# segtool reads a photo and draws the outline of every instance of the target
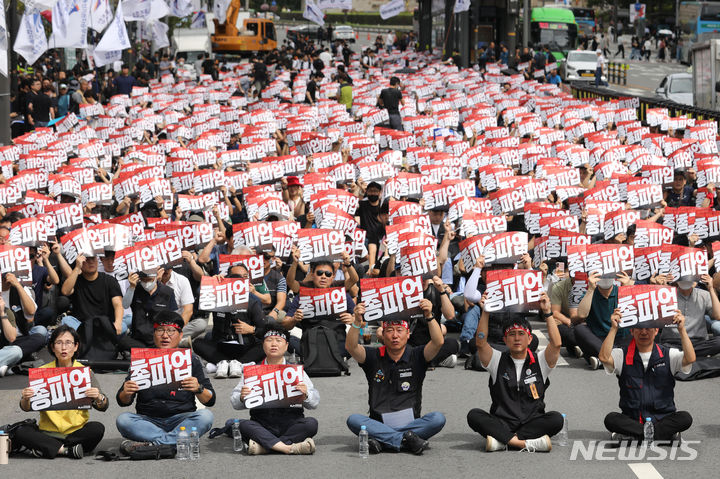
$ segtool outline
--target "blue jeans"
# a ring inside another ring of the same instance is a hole
[[[470,341],[475,335],[480,318],[482,314],[482,311],[480,307],[476,305],[467,311],[464,317],[463,325],[459,339],[462,341]]]
[[[0,366],[12,366],[20,362],[23,356],[23,351],[19,346],[9,345],[0,349]]]
[[[595,77],[595,86],[605,86],[606,84],[607,83],[602,80],[602,68],[598,67],[596,68]]]
[[[705,320],[710,331],[714,336],[720,336],[720,321],[711,319],[709,315],[705,315]]]
[[[116,420],[117,429],[123,437],[136,441],[147,442],[158,444],[176,444],[179,427],[184,426],[189,433],[192,427],[196,427],[200,437],[212,428],[213,416],[211,411],[207,409],[196,410],[198,411],[177,414],[166,418],[157,418],[127,412],[119,415]]]
[[[366,427],[369,437],[377,440],[383,444],[399,451],[401,449],[403,434],[408,431],[412,431],[420,437],[426,440],[438,433],[444,427],[446,420],[444,415],[439,412],[432,412],[414,420],[405,426],[397,429],[397,430],[390,427],[381,422],[359,414],[353,414],[346,420],[348,428],[355,434],[358,435],[362,425]]]

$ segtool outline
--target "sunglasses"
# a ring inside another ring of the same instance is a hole
[[[323,275],[329,278],[333,276],[333,273],[330,271],[316,271],[315,274],[319,277],[323,276]]]

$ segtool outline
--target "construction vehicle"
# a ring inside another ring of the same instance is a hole
[[[249,12],[241,10],[241,0],[232,0],[227,10],[225,22],[221,24],[217,19],[213,19],[215,31],[211,38],[213,52],[218,53],[245,55],[257,52],[264,52],[274,50],[277,46],[277,36],[273,20],[266,18],[251,17]]]

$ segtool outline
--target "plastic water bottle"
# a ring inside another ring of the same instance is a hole
[[[651,417],[647,417],[644,426],[644,442],[647,447],[654,447],[654,425]]]
[[[242,438],[241,432],[239,426],[239,420],[235,419],[232,427],[233,439],[233,448],[235,452],[243,452],[244,448],[244,444]]]
[[[560,446],[568,446],[568,420],[566,414],[562,414],[563,420],[563,425],[561,431],[557,435],[557,444]]]
[[[200,455],[199,436],[198,432],[196,427],[192,427],[189,440],[189,447],[190,445],[189,452],[190,452],[189,456],[191,460],[198,460]]]
[[[369,456],[368,433],[365,426],[363,424],[359,433],[359,454],[360,458],[364,459],[368,459]]]
[[[177,448],[176,457],[179,460],[189,460],[189,436],[187,431],[185,427],[181,427],[177,437],[177,441],[176,450]]]

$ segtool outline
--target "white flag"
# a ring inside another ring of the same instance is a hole
[[[122,4],[120,3],[117,8],[115,17],[95,49],[96,61],[99,52],[115,52],[130,48],[131,46],[128,36],[124,20],[124,14]]]
[[[123,14],[126,21],[144,21],[148,19],[151,11],[151,0],[125,0],[120,2],[123,9]]]
[[[144,19],[147,21],[156,20],[166,16],[170,14],[170,10],[165,0],[151,0],[151,9],[148,18]]]
[[[92,0],[91,7],[91,16],[90,27],[95,31],[99,33],[103,31],[108,24],[112,21],[113,13],[108,0]]]
[[[152,28],[152,33],[153,47],[155,50],[167,47],[170,45],[167,33],[169,28],[167,24],[159,21],[154,21]]]
[[[321,26],[324,26],[324,13],[316,6],[312,0],[307,0],[305,10],[302,17]]]
[[[339,10],[352,10],[352,0],[318,0],[316,6],[322,10],[334,9]]]
[[[4,8],[0,8],[0,74],[7,77],[8,75],[8,59],[7,55],[8,45],[8,38],[7,33],[5,16],[5,12]]]
[[[92,57],[97,67],[101,67],[106,65],[111,64],[122,59],[122,50],[113,51],[109,51],[103,52],[95,50],[92,55]]]
[[[405,11],[405,4],[403,0],[391,0],[391,1],[381,6],[379,10],[380,16],[383,20],[393,17]]]
[[[90,23],[91,5],[91,0],[58,0],[52,12],[52,25],[53,29],[50,44],[55,48],[63,47],[70,48],[85,48],[87,45],[87,31]]]
[[[47,40],[40,13],[27,13],[26,11],[23,15],[14,46],[14,51],[20,55],[26,60],[28,64],[34,64],[37,60],[48,48]]]
[[[199,29],[206,28],[206,16],[204,11],[199,11],[193,13],[192,21],[190,27],[190,28],[195,29]]]
[[[455,13],[459,13],[464,12],[469,10],[471,5],[471,0],[456,0],[455,3],[453,12]]]
[[[213,13],[215,18],[217,18],[220,23],[223,24],[225,23],[227,11],[230,4],[230,0],[215,0],[213,4]]]
[[[171,4],[170,9],[171,15],[182,18],[187,16],[193,13],[193,6],[191,0],[171,0]]]

